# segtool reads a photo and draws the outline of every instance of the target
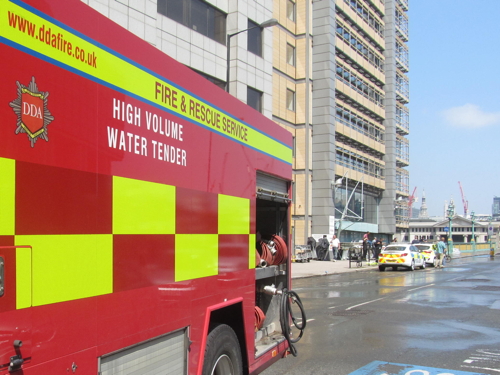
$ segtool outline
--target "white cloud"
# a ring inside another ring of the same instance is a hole
[[[500,124],[500,112],[494,112],[488,113],[483,111],[479,106],[472,104],[466,104],[462,106],[450,108],[442,111],[442,115],[449,124],[453,126],[465,128],[478,128],[496,124]]]

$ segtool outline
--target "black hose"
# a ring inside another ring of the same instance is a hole
[[[297,350],[293,344],[299,341],[303,335],[304,330],[306,326],[306,317],[304,309],[299,296],[293,291],[288,291],[285,287],[282,291],[282,295],[280,313],[280,317],[281,329],[283,334],[289,345],[290,351],[293,356],[297,357]],[[296,303],[301,311],[301,323],[299,324],[293,314],[292,309],[292,303]],[[290,317],[293,323],[293,324],[300,332],[297,338],[291,338],[291,330],[289,326],[289,321]]]

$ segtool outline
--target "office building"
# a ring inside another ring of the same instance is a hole
[[[295,244],[304,244],[309,234],[338,234],[342,242],[360,240],[365,232],[382,235],[387,239],[408,229],[409,172],[405,168],[409,163],[409,112],[406,105],[409,101],[409,84],[407,73],[409,69],[408,32],[408,0],[361,0],[311,1],[275,0],[274,16],[281,22],[274,30],[273,119],[292,131],[295,139],[293,232]]]
[[[495,218],[500,218],[500,197],[495,196],[493,199],[492,210],[492,216]]]

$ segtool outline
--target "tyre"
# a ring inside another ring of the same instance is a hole
[[[426,268],[426,264],[425,259],[423,261],[423,265],[422,263],[421,269],[425,269]]]
[[[241,351],[237,337],[232,328],[225,324],[221,324],[212,329],[207,338],[202,375],[242,375],[243,373]]]
[[[437,266],[437,259],[438,258],[434,257],[432,266],[435,267]]]
[[[385,271],[385,267],[380,265],[379,264],[378,268],[380,272],[384,272]]]
[[[411,265],[409,268],[410,271],[414,271],[415,269],[415,263],[413,259]]]
[[[392,270],[395,271],[397,271],[397,266],[392,266]]]

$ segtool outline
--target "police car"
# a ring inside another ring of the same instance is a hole
[[[435,267],[437,263],[437,259],[436,254],[434,250],[435,244],[425,244],[421,243],[423,244],[415,244],[415,246],[421,253],[424,256],[426,263],[431,265]]]
[[[379,271],[384,272],[386,267],[391,267],[394,271],[399,267],[405,267],[412,271],[417,267],[424,269],[426,265],[425,258],[414,245],[401,243],[402,244],[393,243],[385,247],[385,248],[379,255],[378,263]]]

